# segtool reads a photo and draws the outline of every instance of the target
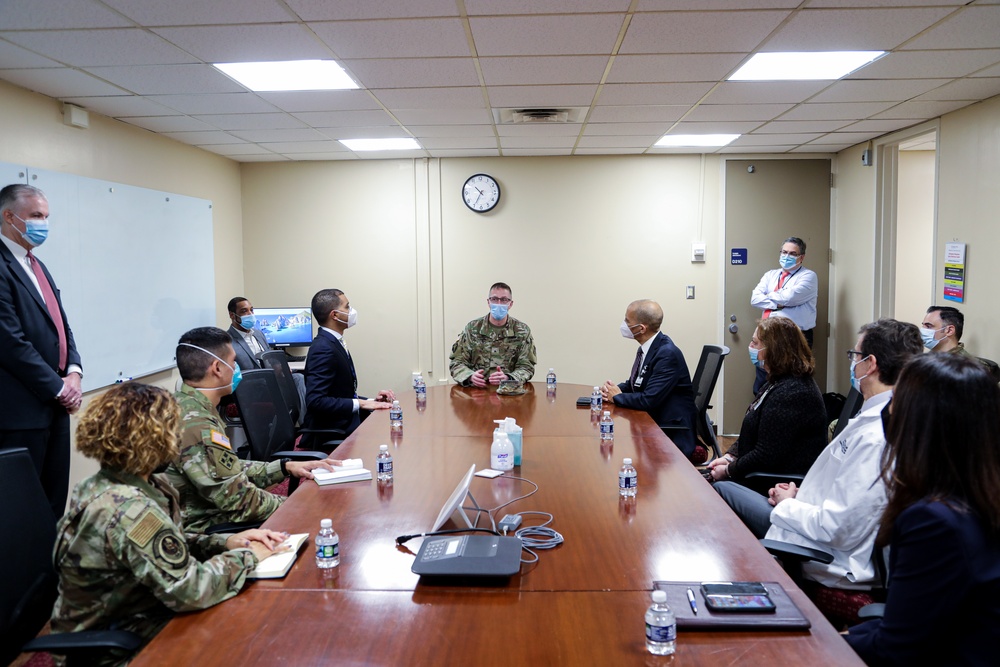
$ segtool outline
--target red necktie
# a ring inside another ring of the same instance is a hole
[[[68,353],[68,348],[65,327],[55,293],[40,264],[30,251],[27,255],[30,265],[38,283],[49,314],[57,329],[59,344],[59,361],[58,370],[62,373],[66,368]]]
[[[779,290],[782,288],[785,281],[790,274],[786,271],[782,271],[777,284],[775,291]],[[763,312],[762,319],[768,318],[773,311],[769,309]]]

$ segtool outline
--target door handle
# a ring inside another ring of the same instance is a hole
[[[738,325],[736,324],[731,324],[728,328],[729,332],[733,334],[739,333],[738,332]]]

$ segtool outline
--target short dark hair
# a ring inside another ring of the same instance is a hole
[[[333,311],[339,309],[341,302],[341,297],[344,293],[338,289],[324,289],[316,293],[312,299],[311,304],[311,309],[314,317],[319,325],[325,324],[329,319]]]
[[[886,485],[888,501],[881,520],[877,543],[883,545],[889,542],[895,520],[908,507],[924,498],[947,503],[960,512],[974,514],[987,534],[1000,537],[1000,411],[1000,389],[981,364],[972,359],[950,354],[923,354],[915,357],[904,367],[895,388],[886,436],[887,444],[882,456],[882,478]]]
[[[509,285],[503,282],[495,282],[489,289],[488,293],[493,291],[495,289],[502,289],[508,291],[512,295],[512,290]]]
[[[0,189],[0,213],[13,207],[21,197],[38,196],[45,198],[43,191],[36,187],[25,184],[11,184]]]
[[[247,297],[240,296],[236,296],[231,299],[228,303],[227,308],[229,313],[236,314],[238,304],[243,301],[248,301]]]
[[[222,358],[227,351],[227,347],[232,349],[232,340],[229,334],[225,331],[216,327],[200,327],[191,330],[182,335],[175,352],[179,372],[183,381],[198,382],[204,378],[209,367],[216,359],[209,354],[188,345],[193,345],[208,351]]]
[[[918,328],[911,323],[901,322],[894,319],[884,318],[862,326],[857,333],[863,336],[860,352],[865,356],[873,355],[877,360],[879,379],[884,385],[894,386],[901,370],[912,357],[921,354],[923,350],[922,339]]]
[[[959,341],[962,336],[964,328],[964,314],[956,308],[949,306],[932,306],[926,311],[927,315],[937,311],[942,321],[945,325],[951,325],[955,327],[955,340]]]
[[[806,243],[801,238],[792,236],[784,240],[782,246],[786,243],[794,243],[799,247],[799,251],[800,255],[806,255]]]
[[[769,380],[784,377],[808,377],[813,375],[815,368],[814,356],[800,328],[791,319],[784,317],[770,317],[760,321],[758,325],[760,343],[765,352],[764,356]]]

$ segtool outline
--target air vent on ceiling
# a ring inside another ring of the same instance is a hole
[[[549,124],[580,123],[585,116],[586,108],[566,107],[568,108],[521,108],[493,109],[494,119],[497,124]]]

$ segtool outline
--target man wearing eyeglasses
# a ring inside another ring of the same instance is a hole
[[[816,273],[802,266],[806,252],[806,243],[799,237],[789,237],[784,241],[779,256],[779,268],[767,271],[751,294],[751,305],[762,310],[761,320],[770,317],[786,317],[792,320],[803,332],[809,345],[813,347],[813,333],[816,323],[816,313],[818,293],[818,281]],[[756,394],[766,381],[766,372],[758,368],[753,389]]]
[[[460,385],[484,388],[489,385],[497,385],[508,379],[524,382],[529,381],[533,375],[536,362],[536,351],[530,329],[527,325],[509,315],[509,311],[513,304],[511,287],[505,283],[499,281],[490,287],[488,298],[489,314],[468,323],[453,346],[450,361],[450,373]]]

